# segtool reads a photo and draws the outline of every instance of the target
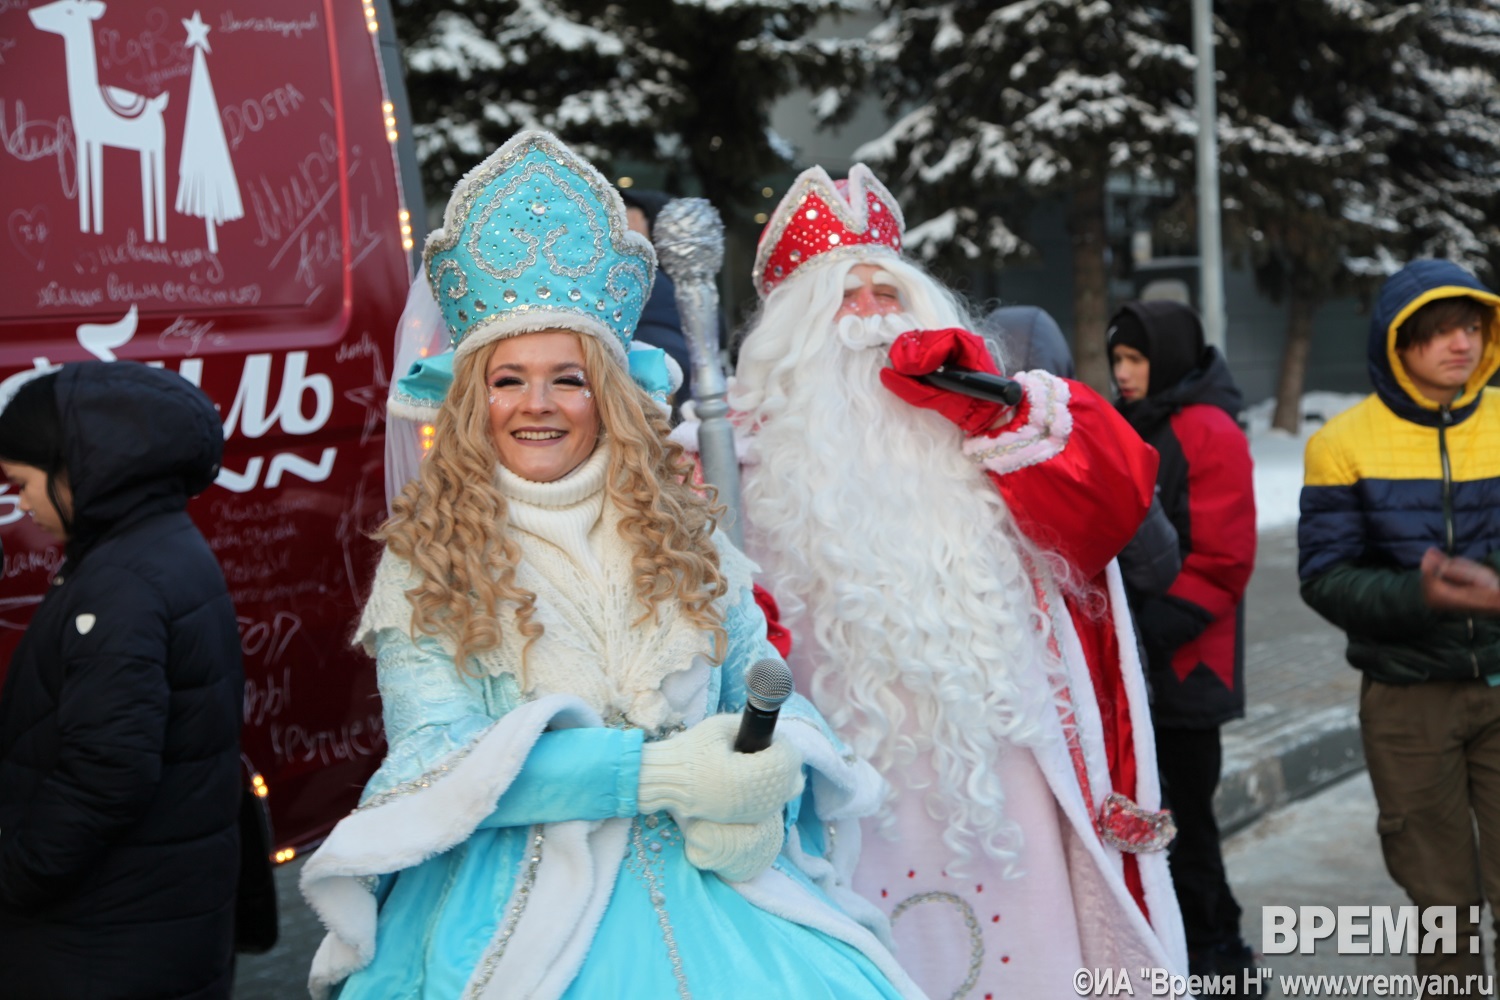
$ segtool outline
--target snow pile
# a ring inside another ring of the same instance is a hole
[[[1298,502],[1303,476],[1303,456],[1307,440],[1329,419],[1363,399],[1365,394],[1311,392],[1304,396],[1302,402],[1302,430],[1295,435],[1269,427],[1276,400],[1268,399],[1247,408],[1243,415],[1247,420],[1254,467],[1254,484],[1258,530],[1295,526],[1298,518]]]

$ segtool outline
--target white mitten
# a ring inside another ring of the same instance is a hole
[[[740,722],[738,715],[725,714],[709,717],[681,734],[643,746],[638,791],[639,810],[643,815],[665,809],[681,824],[685,819],[706,819],[717,823],[754,824],[779,815],[787,802],[801,794],[803,783],[801,754],[786,741],[774,740],[768,748],[756,753],[737,753],[731,748]]]
[[[782,817],[774,816],[755,824],[726,824],[703,820],[689,820],[682,826],[686,859],[698,869],[714,871],[727,882],[748,881],[770,867],[780,852],[785,834]]]

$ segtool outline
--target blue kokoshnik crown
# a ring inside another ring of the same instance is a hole
[[[598,337],[623,363],[655,275],[656,257],[648,239],[628,229],[622,198],[598,171],[546,131],[519,132],[465,176],[455,188],[445,210],[443,227],[430,235],[423,250],[428,280],[459,357],[506,337],[555,327]]]

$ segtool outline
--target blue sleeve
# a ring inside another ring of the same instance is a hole
[[[467,750],[522,700],[513,677],[481,678],[460,674],[452,660],[435,641],[425,637],[416,642],[398,630],[386,629],[376,637],[376,652],[388,747],[387,757],[364,791],[365,800],[440,769],[450,755]],[[642,734],[637,731],[586,728],[542,733],[518,774],[482,827],[521,826],[547,822],[636,815]]]
[[[537,823],[631,817],[638,813],[637,796],[643,735],[642,731],[590,728],[546,732],[541,735],[514,782],[501,797],[497,808],[481,823],[481,827],[529,826]]]
[[[488,691],[484,680],[459,673],[452,659],[433,639],[425,637],[416,642],[397,629],[383,629],[376,638],[377,680],[382,702],[385,733],[388,746],[386,757],[364,790],[364,800],[434,772],[447,757],[471,745],[515,704],[505,704]]]

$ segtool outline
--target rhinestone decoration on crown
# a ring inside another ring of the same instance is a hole
[[[548,132],[526,130],[513,137],[458,182],[445,210],[444,227],[429,236],[424,249],[426,273],[458,356],[507,336],[554,327],[599,337],[623,362],[655,275],[655,254],[647,239],[628,229],[622,198],[597,170]]]
[[[764,230],[758,246],[752,278],[756,288],[762,298],[807,263],[850,256],[867,257],[890,253],[900,254],[904,232],[904,219],[895,198],[864,164],[854,164],[847,179],[834,182],[822,167],[813,167],[800,174],[779,204]]]

